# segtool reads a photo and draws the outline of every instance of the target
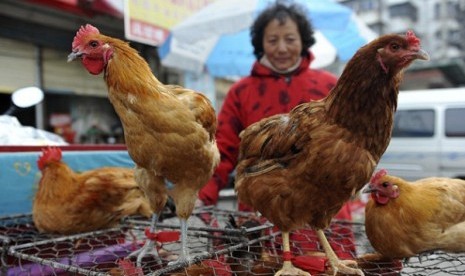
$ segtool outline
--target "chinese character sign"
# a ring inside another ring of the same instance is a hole
[[[164,42],[168,35],[171,28],[188,17],[196,11],[216,0],[125,0],[125,10],[124,14],[125,28],[125,35],[127,39],[155,46],[157,46]]]

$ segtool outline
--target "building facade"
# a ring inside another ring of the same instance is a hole
[[[403,33],[411,28],[422,39],[422,46],[430,55],[431,61],[423,63],[415,63],[405,76],[410,80],[404,83],[411,86],[404,89],[411,89],[465,86],[465,0],[342,0],[341,3],[353,9],[370,28],[379,34],[394,33]]]
[[[78,62],[66,63],[67,56],[71,50],[71,43],[77,29],[82,25],[89,23],[97,27],[105,34],[124,39],[124,22],[122,13],[109,5],[110,1],[100,0],[1,0],[0,8],[0,114],[8,109],[12,92],[25,86],[39,86],[45,93],[45,99],[40,105],[20,112],[17,116],[22,124],[57,132],[67,137],[68,141],[76,143],[98,143],[112,141],[121,142],[122,131],[119,120],[107,98],[107,91],[102,76],[90,76]],[[431,57],[431,61],[414,63],[406,73],[401,89],[422,89],[436,87],[450,87],[465,86],[465,0],[340,0],[340,2],[354,10],[366,24],[379,34],[392,33],[402,33],[411,28],[422,40],[423,48],[427,50]],[[149,63],[156,76],[164,83],[180,84],[181,75],[161,66],[155,47],[133,42],[132,44]],[[227,92],[227,85],[216,80],[217,108],[221,108],[221,96]],[[335,64],[328,69],[338,74],[343,66]]]
[[[45,93],[44,101],[37,106],[19,112],[15,114],[23,125],[33,126],[61,134],[71,143],[96,143],[121,142],[122,132],[120,122],[107,98],[107,89],[103,79],[103,75],[97,76],[90,75],[79,62],[67,63],[67,56],[71,51],[71,45],[73,38],[80,26],[89,23],[95,26],[106,35],[124,39],[124,25],[123,14],[109,5],[109,1],[98,0],[90,1],[85,0],[67,1],[45,0],[1,0],[0,8],[0,114],[9,108],[11,93],[20,88],[30,86],[40,87]],[[131,43],[149,63],[153,71],[164,81],[167,74],[159,64],[156,48],[138,43]]]

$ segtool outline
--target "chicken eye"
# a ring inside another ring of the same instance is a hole
[[[382,185],[385,189],[386,188],[389,186],[389,183],[387,182],[383,182]]]
[[[395,43],[391,44],[391,49],[394,51],[396,51],[400,49],[400,45]]]
[[[89,45],[93,48],[95,48],[99,45],[97,41],[90,41]]]

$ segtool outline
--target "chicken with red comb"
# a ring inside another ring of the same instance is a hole
[[[207,97],[203,94],[180,86],[163,84],[153,74],[149,65],[127,42],[101,34],[98,29],[88,24],[79,29],[72,43],[72,52],[68,57],[69,61],[79,59],[87,71],[95,75],[102,73],[108,89],[108,96],[123,125],[126,145],[130,156],[136,164],[135,177],[138,185],[143,190],[155,212],[152,222],[152,228],[154,232],[158,216],[165,206],[169,195],[173,199],[181,226],[181,247],[178,262],[187,262],[191,260],[188,250],[187,221],[193,211],[198,192],[209,180],[219,161],[220,156],[216,144],[215,135],[217,122],[215,110]],[[138,266],[145,254],[157,255],[155,243],[149,239],[138,256]]]
[[[390,141],[394,116],[397,106],[397,98],[404,69],[417,59],[425,60],[429,57],[419,46],[419,41],[411,31],[405,35],[391,34],[381,36],[358,50],[346,66],[336,85],[325,99],[301,104],[297,106],[287,114],[271,116],[251,125],[241,133],[241,139],[235,187],[240,201],[253,207],[283,232],[283,268],[275,275],[309,275],[292,265],[289,238],[289,232],[309,225],[316,230],[321,245],[326,253],[333,272],[363,275],[362,271],[348,266],[356,262],[339,260],[325,237],[323,230],[328,227],[333,217],[343,205],[367,183]]]
[[[388,174],[384,169],[374,175],[364,192],[371,193],[371,198],[366,206],[365,215],[365,225],[367,237],[375,250],[383,257],[395,259],[408,258],[421,253],[436,250],[451,252],[465,252],[465,180],[448,178],[434,177],[422,179],[412,182]]]
[[[117,225],[122,218],[131,215],[140,214],[146,217],[150,217],[152,211],[146,198],[135,182],[133,169],[118,167],[109,167],[99,168],[78,173],[72,170],[62,159],[61,149],[57,147],[44,148],[37,162],[38,166],[42,173],[33,202],[32,213],[34,224],[40,232],[67,234],[73,234],[107,228]]]

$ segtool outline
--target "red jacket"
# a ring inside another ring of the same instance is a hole
[[[207,205],[216,204],[219,196],[219,191],[227,186],[229,174],[233,171],[236,165],[240,140],[239,133],[251,124],[269,116],[281,113],[287,113],[298,104],[325,97],[336,82],[336,77],[327,71],[310,69],[311,58],[310,54],[303,58],[299,67],[292,73],[287,76],[278,74],[258,62],[253,65],[251,75],[240,80],[231,87],[225,99],[218,116],[218,128],[216,134],[217,143],[221,154],[221,161],[210,181],[199,193],[199,198]]]

